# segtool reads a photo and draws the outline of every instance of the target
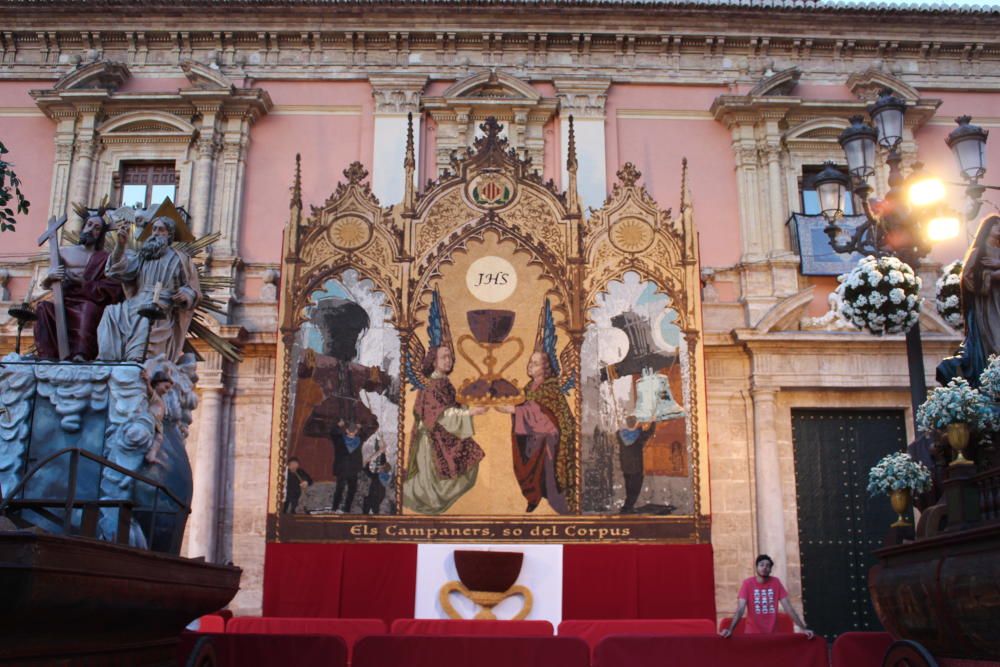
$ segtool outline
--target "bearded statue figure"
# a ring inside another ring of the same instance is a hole
[[[98,354],[97,330],[104,311],[108,305],[120,302],[123,297],[120,283],[106,276],[105,269],[108,254],[104,249],[104,242],[108,227],[100,212],[94,212],[86,218],[77,244],[60,247],[59,252],[61,265],[52,268],[42,281],[42,287],[47,288],[60,281],[63,289],[63,302],[69,336],[69,358],[75,361],[93,360]],[[34,327],[34,337],[39,359],[59,360],[56,326],[55,304],[51,301],[42,301],[37,308],[38,318]]]
[[[119,230],[117,246],[107,261],[106,275],[121,282],[125,292],[125,302],[106,308],[98,330],[99,359],[109,361],[143,361],[148,336],[148,357],[163,355],[170,361],[176,361],[183,352],[183,345],[195,308],[201,296],[197,270],[189,256],[170,247],[178,232],[178,222],[167,216],[154,217],[149,226],[150,233],[138,250],[125,249],[128,234],[124,227]],[[152,321],[140,315],[139,309],[155,301],[166,315],[163,319]]]

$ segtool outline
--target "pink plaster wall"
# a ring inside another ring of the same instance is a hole
[[[271,95],[277,113],[265,115],[252,128],[246,168],[242,229],[239,244],[241,256],[249,262],[277,262],[280,258],[283,228],[287,222],[290,197],[289,190],[293,181],[296,152],[302,154],[302,198],[307,213],[310,205],[320,206],[343,179],[342,171],[352,162],[358,159],[370,172],[373,155],[373,122],[374,104],[370,84],[366,81],[328,82],[269,81],[258,84]],[[326,115],[309,113],[281,114],[281,105],[331,105],[360,107],[359,115]]]
[[[792,96],[810,100],[823,100],[857,102],[857,98],[846,85],[825,85],[801,82],[795,88],[792,92]]]
[[[37,238],[44,228],[48,217],[52,182],[52,167],[54,160],[54,123],[42,114],[28,93],[28,90],[50,88],[52,81],[0,81],[0,107],[11,112],[0,112],[0,139],[10,152],[3,156],[5,161],[10,162],[22,185],[22,191],[30,203],[29,214],[17,216],[16,232],[0,232],[0,265],[13,263],[38,252]],[[20,113],[31,115],[11,115]]]
[[[723,125],[710,118],[684,118],[686,112],[707,112],[716,96],[726,93],[725,87],[690,86],[613,85],[608,94],[606,131],[608,183],[609,189],[616,180],[616,172],[626,162],[632,161],[643,174],[641,182],[663,208],[673,208],[675,215],[679,212],[682,156],[688,158],[688,173],[696,225],[700,238],[701,263],[705,266],[728,266],[738,261],[740,252],[738,221],[738,199],[730,134]],[[619,118],[619,110],[641,110],[668,116],[677,111],[679,117]]]
[[[132,76],[127,79],[117,92],[124,93],[173,92],[177,90],[192,87],[190,82],[185,76],[171,77],[140,77]]]

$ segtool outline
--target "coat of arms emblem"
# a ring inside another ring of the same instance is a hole
[[[514,184],[507,176],[497,173],[483,173],[474,178],[470,184],[469,193],[472,200],[480,207],[490,209],[500,208],[510,203],[514,193]]]

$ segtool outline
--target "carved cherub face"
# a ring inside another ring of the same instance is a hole
[[[154,391],[161,397],[170,391],[173,387],[173,382],[169,380],[160,380],[155,383],[154,387]]]

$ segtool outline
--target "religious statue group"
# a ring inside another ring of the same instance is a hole
[[[109,253],[104,247],[111,228],[104,210],[88,210],[77,243],[59,248],[57,259],[41,283],[44,288],[59,286],[59,296],[38,305],[34,336],[38,359],[59,361],[61,344],[68,350],[68,361],[121,361],[138,362],[161,355],[174,362],[183,354],[184,341],[196,306],[201,298],[197,270],[190,256],[172,245],[176,241],[189,241],[193,239],[182,216],[172,205],[166,206],[167,214],[158,214],[142,229],[135,248],[129,248],[129,227],[124,225],[117,226],[115,247]],[[61,317],[65,317],[65,330],[58,324]]]
[[[8,445],[0,451],[0,470],[9,472],[0,481],[4,492],[30,479],[52,491],[110,501],[130,501],[138,507],[165,506],[148,481],[137,485],[129,470],[160,483],[173,494],[171,502],[190,503],[193,482],[185,442],[197,403],[196,355],[185,351],[185,340],[197,307],[205,304],[192,254],[212,239],[194,243],[184,213],[167,199],[144,224],[133,209],[78,208],[79,238],[60,247],[57,234],[64,221],[51,220],[41,240],[49,242],[51,266],[40,284],[51,293],[35,307],[34,356],[15,354],[17,360],[37,363],[0,365],[0,379],[6,404],[17,404],[20,409],[0,425],[0,436]],[[97,479],[77,480],[76,490],[59,466],[62,458],[24,474],[29,462],[74,447],[113,463],[88,471]],[[159,518],[140,527],[135,516],[129,523],[128,543],[163,550],[180,548],[171,537],[177,518]],[[101,508],[96,534],[100,539],[120,539],[118,510],[109,504]]]

